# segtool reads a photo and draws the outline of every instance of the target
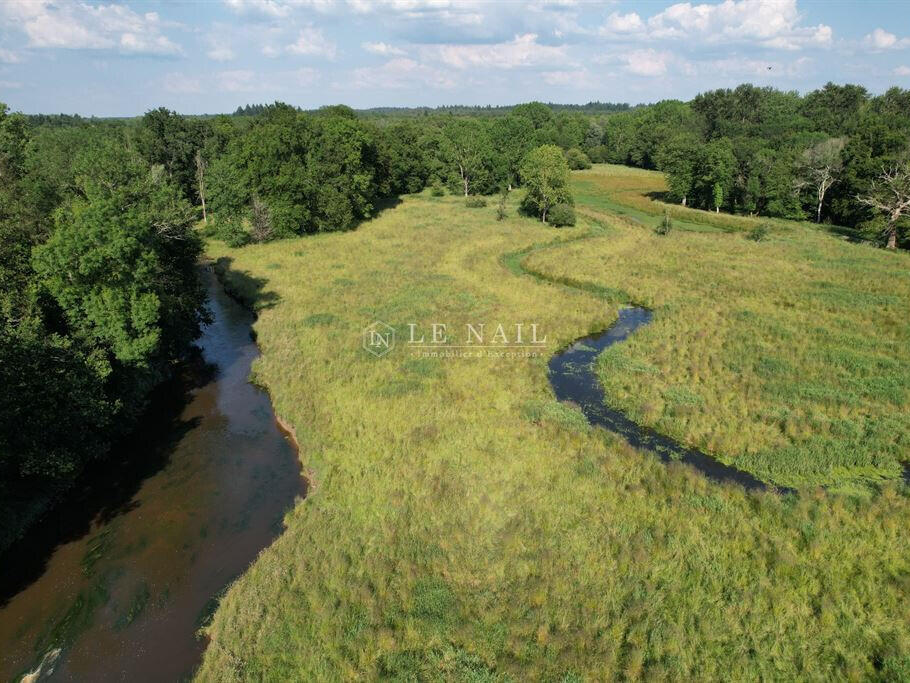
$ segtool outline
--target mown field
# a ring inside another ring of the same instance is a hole
[[[564,268],[657,307],[658,319],[603,365],[610,396],[633,408],[638,402],[625,383],[641,384],[647,396],[692,396],[680,436],[696,440],[711,427],[702,377],[713,387],[731,381],[724,344],[707,358],[689,338],[703,328],[738,343],[741,383],[766,356],[772,377],[785,378],[832,324],[848,340],[862,320],[874,321],[881,338],[848,349],[860,355],[854,390],[874,419],[890,413],[896,429],[907,427],[885,393],[866,397],[862,378],[885,376],[883,367],[906,372],[906,352],[882,344],[907,333],[906,321],[882,322],[893,311],[881,288],[907,261],[838,243],[819,233],[781,235],[755,245],[738,235],[673,233],[661,242],[644,228],[627,226],[606,214],[559,232],[516,214],[496,222],[493,208],[468,209],[460,198],[409,197],[355,231],[234,249],[210,243],[230,287],[258,308],[257,336],[263,352],[254,377],[270,391],[277,412],[294,427],[312,484],[309,496],[286,515],[287,530],[228,591],[207,632],[210,637],[199,680],[577,680],[897,679],[910,675],[910,562],[905,545],[910,509],[907,488],[892,480],[874,494],[850,495],[814,488],[786,497],[712,484],[681,466],[666,466],[586,423],[578,411],[553,401],[546,375],[547,358],[564,343],[612,322],[621,301],[517,274],[503,255],[558,239],[572,242],[532,252],[527,263],[558,277]],[[545,352],[534,358],[419,358],[404,345],[410,324],[536,323],[548,339]],[[768,266],[800,255],[783,273],[820,270],[814,303],[766,323],[769,331],[787,326],[792,336],[769,357],[750,317],[797,297]],[[380,359],[361,348],[363,327],[377,318],[396,327],[399,345]],[[719,414],[776,445],[750,411],[759,398],[753,392]],[[863,451],[875,464],[863,474],[894,476],[897,456]],[[768,284],[769,296],[739,294],[753,276]],[[740,437],[722,423],[715,447],[736,446]],[[858,289],[848,289],[838,271],[868,272]],[[833,469],[809,465],[799,476],[820,483]],[[793,435],[815,434],[816,422],[798,422]],[[659,378],[673,357],[680,360],[669,383]],[[852,295],[872,305],[866,314],[851,307]],[[665,403],[642,415],[658,424]],[[711,273],[726,251],[734,265]],[[861,413],[839,406],[845,423]],[[671,330],[664,321],[673,314],[682,322]],[[844,471],[841,482],[858,476],[856,467]],[[719,298],[739,301],[719,310]]]
[[[632,221],[617,220],[588,194],[607,186],[605,195],[637,205],[651,200],[631,187],[661,189],[661,174],[615,167],[599,167],[576,176],[583,214],[606,225],[605,234],[555,250],[538,251],[526,260],[525,266],[546,277],[576,280],[621,292],[615,296],[656,309],[654,323],[600,357],[599,372],[611,404],[624,409],[633,418],[776,484],[801,487],[817,485],[844,487],[864,481],[898,477],[910,456],[910,261],[907,255],[849,243],[808,225],[780,223],[760,243],[744,238],[744,233],[689,231],[681,221],[671,235],[659,236]],[[688,210],[688,217],[706,216],[732,224],[751,219]]]
[[[693,232],[734,231],[750,231],[763,225],[771,231],[790,229],[800,224],[790,221],[754,216],[740,216],[697,209],[659,201],[667,189],[663,173],[624,166],[605,164],[598,164],[588,171],[573,173],[573,190],[579,206],[626,218],[632,223],[654,228],[666,213],[670,214],[678,228]]]

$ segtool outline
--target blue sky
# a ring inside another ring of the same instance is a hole
[[[910,2],[807,2],[803,0],[728,0],[719,3],[589,2],[582,0],[538,0],[486,2],[471,0],[207,0],[196,2],[72,2],[61,0],[1,0],[0,5],[0,98],[14,110],[124,116],[162,105],[185,113],[228,112],[245,103],[280,100],[307,108],[341,102],[356,107],[462,104],[508,104],[536,99],[560,102],[614,101],[645,102],[668,98],[689,98],[701,91],[746,82],[805,92],[830,81],[859,83],[878,93],[892,85],[910,88]]]

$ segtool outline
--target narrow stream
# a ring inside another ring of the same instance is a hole
[[[84,493],[66,503],[0,559],[0,681],[17,680],[43,663],[40,679],[84,681],[178,681],[193,674],[206,643],[195,635],[213,609],[219,595],[281,531],[283,514],[305,490],[295,449],[278,428],[267,394],[247,382],[251,365],[258,351],[250,336],[253,316],[226,295],[213,274],[205,273],[213,319],[200,340],[201,358],[196,371],[162,389],[143,425]]]
[[[549,362],[549,379],[558,401],[571,401],[578,405],[591,424],[601,426],[624,437],[633,447],[653,452],[664,462],[678,461],[690,465],[713,480],[721,482],[734,482],[748,489],[766,489],[767,485],[747,472],[722,463],[696,449],[687,447],[646,427],[638,425],[619,411],[606,406],[604,392],[594,370],[594,361],[604,349],[628,338],[634,331],[650,322],[652,318],[652,311],[639,307],[620,308],[618,320],[604,332],[578,339],[563,351],[555,355]]]

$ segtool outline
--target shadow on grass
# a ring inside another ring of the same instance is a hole
[[[651,191],[644,194],[653,201],[670,204],[671,203],[668,198],[670,194],[666,191]],[[677,203],[671,202],[675,205]]]
[[[370,218],[362,219],[356,223],[353,229],[355,229],[362,223],[371,221],[380,216],[387,211],[395,208],[403,202],[399,196],[394,196],[382,199],[376,202],[372,216]]]
[[[228,257],[221,257],[212,265],[213,269],[226,293],[232,298],[238,301],[241,305],[255,313],[275,306],[281,299],[277,292],[264,290],[269,280],[265,278],[252,276],[249,272],[231,268],[234,259]]]
[[[840,237],[852,243],[864,243],[871,241],[866,237],[857,229],[844,226],[825,224],[818,226],[830,234]]]

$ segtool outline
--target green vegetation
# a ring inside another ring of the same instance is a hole
[[[364,118],[343,104],[308,113],[282,103],[246,109],[234,117],[190,118],[160,108],[130,122],[0,114],[0,546],[5,547],[124,432],[196,336],[207,315],[195,270],[205,237],[227,287],[259,312],[256,333],[263,352],[254,372],[294,431],[312,481],[307,500],[287,515],[287,531],[226,593],[205,631],[212,637],[199,676],[202,680],[395,678],[468,680],[703,679],[897,679],[910,670],[910,624],[905,603],[910,564],[904,544],[910,501],[900,474],[910,459],[910,260],[873,246],[906,247],[910,196],[910,92],[895,88],[873,98],[862,87],[829,85],[806,96],[747,86],[641,107],[555,108],[535,101],[502,110],[384,111]],[[555,403],[547,381],[547,360],[561,346],[608,325],[629,301],[654,309],[653,323],[600,356],[597,366],[609,403],[645,424],[798,494],[750,493],[712,483],[676,463],[668,467],[587,423],[575,406]],[[411,323],[425,329],[435,322],[463,330],[467,324],[537,325],[546,347],[515,356],[439,357],[407,347]],[[109,540],[99,533],[80,564],[93,586],[57,617],[45,642],[64,642],[87,625],[108,591],[95,567]],[[394,328],[400,345],[379,358],[364,350],[362,330],[376,320]],[[121,626],[142,615],[150,589],[138,584],[117,608]]]
[[[212,242],[209,252],[229,265],[223,277],[254,306],[265,293],[271,303],[259,308],[257,379],[268,386],[278,413],[296,428],[301,457],[315,482],[307,499],[287,516],[287,530],[228,591],[215,615],[199,680],[396,678],[461,680],[718,679],[730,677],[781,679],[886,679],[905,669],[910,655],[910,626],[905,607],[908,559],[901,540],[910,517],[907,487],[883,480],[878,493],[854,496],[814,489],[787,498],[716,485],[680,466],[666,466],[587,424],[571,406],[555,404],[545,375],[549,355],[569,341],[609,324],[626,295],[601,298],[593,294],[623,288],[657,307],[657,320],[601,361],[610,395],[629,404],[614,389],[632,381],[698,423],[708,406],[720,412],[715,427],[729,439],[735,426],[761,436],[745,400],[764,400],[768,410],[789,404],[759,397],[759,373],[780,378],[791,372],[789,352],[838,360],[837,382],[852,380],[861,402],[895,435],[907,437],[898,402],[908,388],[905,351],[890,343],[909,333],[896,301],[905,298],[906,257],[848,244],[797,224],[758,243],[704,226],[705,234],[680,228],[663,238],[587,204],[583,196],[601,168],[577,175],[581,227],[555,233],[537,220],[464,207],[464,199],[413,196],[352,233],[308,236],[303,249],[286,242],[233,249]],[[535,358],[420,358],[403,346],[409,323],[434,323],[535,321],[549,335],[546,352]],[[896,475],[897,450],[886,455],[863,451],[874,464],[864,475],[853,466],[840,470],[827,460],[795,472],[773,451],[751,456],[753,470],[820,481]],[[400,346],[381,359],[361,348],[361,329],[376,318],[396,327]],[[726,389],[705,396],[700,378],[739,369],[747,394],[728,409]],[[799,275],[819,314],[791,307],[798,294],[779,280]],[[585,278],[585,290],[521,276],[516,260],[555,279]],[[818,382],[793,387],[810,393],[798,403],[818,415]],[[825,424],[794,422],[795,432],[830,437]],[[738,369],[720,364],[728,340],[736,340]],[[861,415],[848,405],[838,406],[841,426]],[[673,383],[665,386],[658,370],[669,366],[677,359]],[[305,321],[316,312],[333,316],[316,329]],[[709,357],[698,355],[706,344],[722,347]],[[860,324],[864,342],[849,347]]]
[[[573,200],[569,187],[569,169],[565,159],[559,148],[553,145],[546,145],[536,148],[527,154],[521,168],[521,179],[526,188],[523,206],[528,212],[539,217],[541,221],[546,222],[550,210],[559,205],[571,205]]]
[[[575,226],[576,222],[576,214],[573,206],[565,203],[561,203],[555,205],[550,211],[546,222],[555,227]]]
[[[592,160],[663,170],[669,175],[663,195],[667,200],[698,208],[752,215],[821,221],[852,228],[896,248],[910,225],[906,214],[895,224],[875,206],[860,200],[874,193],[873,182],[905,160],[910,141],[910,91],[894,88],[874,98],[861,86],[830,84],[805,96],[748,85],[702,93],[690,102],[667,101],[594,120],[582,146]],[[910,171],[904,168],[902,185],[910,184]]]
[[[204,293],[197,281],[196,268],[202,245],[193,228],[196,213],[162,167],[151,165],[127,145],[121,126],[85,124],[72,128],[32,129],[22,115],[7,113],[5,105],[0,107],[0,258],[0,551],[18,537],[61,493],[70,487],[88,463],[105,455],[112,440],[130,428],[153,387],[170,374],[173,362],[198,335],[200,323],[205,319]]]
[[[557,250],[534,253],[526,262],[533,271],[560,281],[570,278],[603,287],[622,287],[634,301],[655,309],[655,321],[624,344],[610,349],[600,358],[600,373],[610,401],[635,419],[777,484],[845,486],[858,481],[897,477],[910,456],[910,352],[910,331],[905,306],[910,297],[910,262],[905,254],[888,255],[877,249],[852,245],[807,226],[770,233],[760,224],[744,239],[739,235],[676,230],[666,239],[652,238],[634,223],[612,220],[610,214],[582,206],[583,214],[610,223],[610,233]],[[609,168],[578,176],[578,182],[625,185],[621,170]],[[679,391],[684,389],[693,400],[679,400]],[[632,363],[648,369],[629,372]],[[641,170],[628,174],[639,181]]]

